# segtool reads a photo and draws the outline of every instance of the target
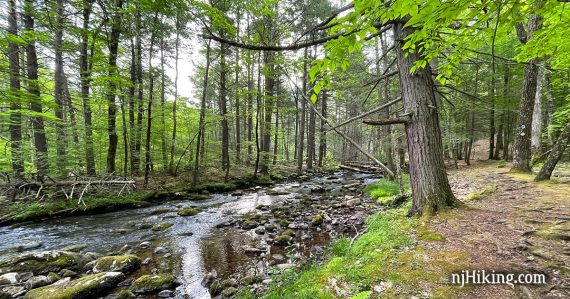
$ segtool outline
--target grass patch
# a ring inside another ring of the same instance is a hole
[[[400,194],[400,189],[398,181],[394,181],[384,178],[376,182],[370,184],[365,187],[364,192],[372,198],[385,205],[388,205],[392,203],[396,195]],[[403,175],[404,190],[405,192],[410,191],[409,174]]]
[[[382,284],[385,289],[379,296],[383,298],[408,297],[421,295],[427,284],[431,284],[429,298],[452,298],[455,291],[451,286],[444,283],[450,270],[456,271],[455,266],[466,266],[461,264],[464,258],[459,253],[437,253],[439,261],[434,261],[414,239],[413,231],[418,228],[419,219],[406,217],[407,210],[411,207],[409,202],[399,208],[382,212],[369,216],[366,222],[367,231],[351,245],[349,238],[342,238],[334,242],[330,249],[330,260],[320,265],[309,265],[301,271],[284,271],[273,275],[274,282],[269,286],[269,291],[262,297],[271,299],[286,298],[312,299],[317,298],[368,298],[371,294],[374,285]],[[442,240],[443,236],[425,231],[423,235],[431,239]],[[252,298],[251,293],[243,292],[240,298]],[[442,266],[434,269],[434,265]]]
[[[484,190],[474,192],[469,194],[466,198],[468,200],[482,200],[486,198],[496,192],[498,188],[498,185],[495,184],[495,185],[482,189]]]

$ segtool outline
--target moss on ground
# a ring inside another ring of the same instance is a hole
[[[368,296],[378,296],[384,298],[424,296],[424,290],[429,289],[429,298],[453,298],[458,289],[445,283],[448,275],[462,267],[466,267],[467,256],[460,252],[444,252],[428,253],[415,239],[417,235],[429,242],[446,240],[443,236],[428,231],[426,226],[419,224],[420,219],[406,217],[410,202],[399,208],[382,212],[369,216],[366,221],[367,231],[352,243],[349,238],[341,238],[332,243],[329,253],[330,259],[323,264],[306,266],[302,271],[286,270],[279,272],[272,277],[274,280],[264,298],[368,298]],[[256,298],[249,291],[243,290],[237,295],[242,298]],[[382,289],[380,294],[373,289]],[[427,283],[430,287],[426,288]]]
[[[498,187],[499,186],[495,184],[495,185],[485,188],[482,190],[471,193],[465,198],[468,200],[482,200],[493,194],[497,191]]]
[[[28,202],[11,205],[8,212],[14,221],[19,222],[68,214],[84,214],[108,211],[112,211],[123,208],[135,207],[149,205],[147,201],[148,193],[144,192],[142,193],[137,193],[121,196],[95,197],[87,197],[82,200],[85,204],[78,205],[77,199],[72,199],[68,200],[64,199],[54,200],[42,202]]]
[[[370,184],[365,187],[364,192],[372,198],[385,205],[389,205],[393,202],[396,195],[400,194],[400,189],[398,181],[392,181],[386,178],[383,178],[376,182]],[[409,175],[403,175],[404,191],[406,192],[410,190]]]

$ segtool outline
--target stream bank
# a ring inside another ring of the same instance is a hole
[[[255,186],[245,190],[212,194],[208,200],[174,200],[154,206],[102,214],[46,220],[42,222],[0,228],[0,237],[5,241],[0,246],[0,274],[14,278],[7,285],[0,282],[2,291],[16,297],[28,292],[30,299],[41,291],[27,292],[44,284],[71,291],[81,279],[106,279],[107,289],[82,292],[98,292],[97,297],[107,293],[108,298],[128,298],[132,293],[141,298],[156,298],[162,296],[181,298],[208,298],[221,295],[232,296],[239,286],[246,286],[256,292],[265,290],[271,281],[270,274],[277,269],[296,268],[303,264],[322,258],[332,240],[344,235],[351,236],[357,232],[370,212],[381,208],[373,202],[365,200],[361,195],[362,186],[377,179],[367,175],[339,172],[326,176],[300,176],[294,181],[278,184],[273,187]],[[77,252],[73,256],[81,261],[39,271],[33,268],[15,268],[14,258],[26,256],[30,260],[39,260],[36,255],[67,256],[72,244]],[[132,255],[138,258],[132,267],[121,269],[109,268],[101,273],[94,265],[103,259],[123,261],[124,255]],[[147,285],[155,275],[159,285],[150,291],[139,292],[133,279],[143,279]],[[31,279],[42,279],[43,283],[33,286],[27,282]],[[72,277],[62,277],[69,271],[76,272]],[[94,298],[80,296],[71,298]],[[42,276],[51,276],[49,281]]]

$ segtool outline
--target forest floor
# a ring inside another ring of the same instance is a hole
[[[479,269],[507,273],[543,273],[547,275],[547,285],[518,285],[513,288],[507,285],[482,285],[464,290],[459,297],[468,298],[570,298],[570,200],[570,168],[562,166],[557,169],[560,178],[547,182],[533,182],[534,175],[509,173],[510,165],[504,163],[491,161],[481,161],[469,166],[460,166],[458,170],[449,170],[450,182],[457,197],[467,204],[466,208],[458,209],[430,219],[428,224],[430,231],[443,235],[445,242],[422,242],[429,254],[444,259],[449,257],[442,253],[450,253],[469,269]]]
[[[570,298],[570,165],[561,165],[557,169],[558,178],[545,182],[533,182],[534,175],[509,173],[510,164],[503,162],[477,160],[470,165],[448,170],[450,183],[455,194],[465,205],[457,209],[446,211],[431,217],[406,217],[409,202],[404,206],[375,214],[367,219],[367,230],[357,240],[340,241],[332,245],[329,262],[311,266],[298,273],[282,273],[267,294],[267,298],[483,298]],[[468,284],[463,287],[450,283],[452,274],[460,274],[462,270],[484,270],[488,273],[521,274],[546,274],[546,284],[526,285],[491,284],[487,285]],[[381,193],[389,189],[388,181],[377,185],[376,192]]]

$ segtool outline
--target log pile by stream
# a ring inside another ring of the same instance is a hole
[[[11,201],[35,200],[42,201],[48,199],[64,198],[67,199],[77,199],[78,204],[86,205],[83,201],[84,196],[91,194],[113,194],[118,195],[130,193],[136,189],[135,181],[132,179],[110,175],[97,177],[87,176],[82,176],[71,173],[67,178],[60,180],[55,180],[48,176],[41,178],[20,178],[16,181],[12,181],[8,175],[2,176],[3,184],[0,184],[0,196],[4,197]]]

